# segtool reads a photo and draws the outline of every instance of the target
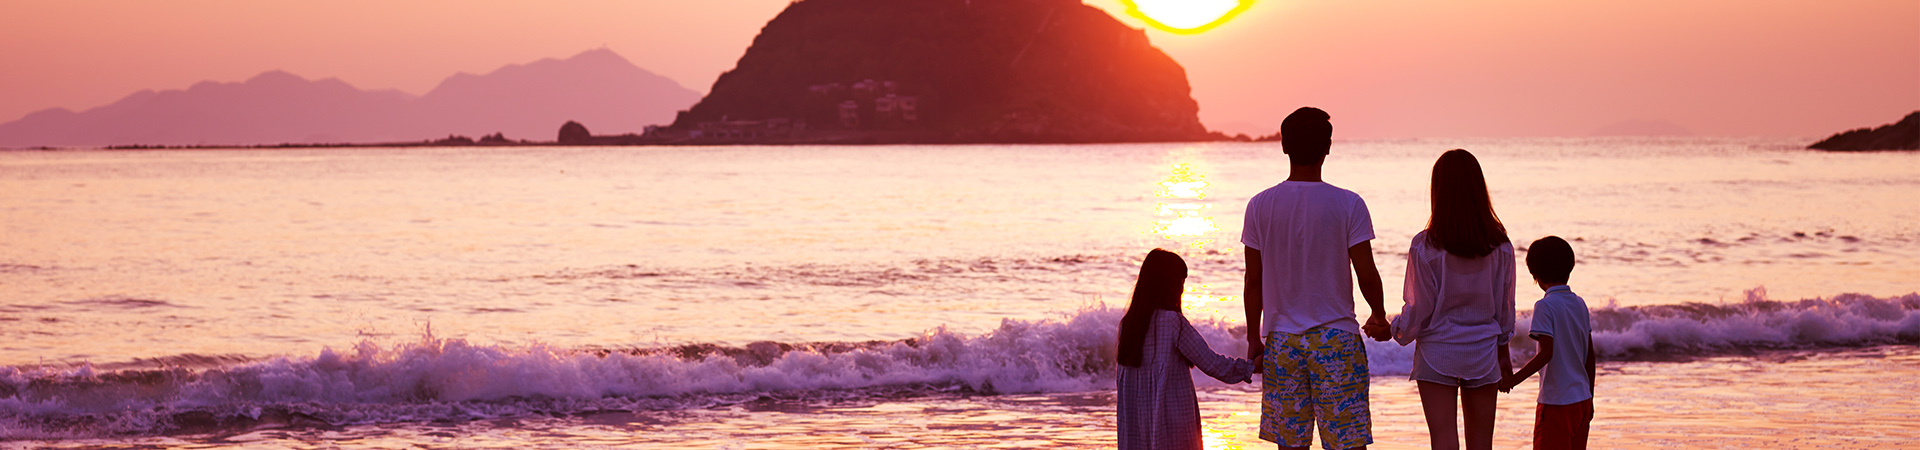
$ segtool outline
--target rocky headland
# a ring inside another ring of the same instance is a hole
[[[1862,128],[1839,133],[1808,146],[1812,149],[1835,151],[1906,150],[1920,150],[1920,111],[1915,111],[1897,122],[1873,128]]]
[[[707,95],[667,127],[651,130],[647,136],[666,142],[830,143],[1101,142],[1183,141],[1221,139],[1201,125],[1183,67],[1151,44],[1142,30],[1128,27],[1101,10],[1074,0],[799,0],[767,23],[733,69],[720,76]]]

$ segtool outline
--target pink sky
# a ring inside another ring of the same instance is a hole
[[[1909,0],[1785,1],[1781,0],[1429,1],[1261,0],[1232,22],[1195,36],[1149,30],[1152,41],[1186,66],[1203,119],[1211,128],[1272,130],[1286,113],[1301,105],[1318,105],[1334,114],[1340,137],[1580,136],[1624,120],[1665,120],[1702,135],[1819,137],[1844,129],[1888,123],[1920,107],[1920,2]],[[365,89],[395,89],[420,95],[454,72],[484,73],[505,64],[568,56],[604,45],[648,69],[702,92],[737,60],[761,26],[790,0],[583,0],[551,1],[453,0],[387,1],[23,0],[0,7],[0,123],[52,106],[84,111],[142,89],[181,89],[201,80],[236,81],[279,68],[309,78],[338,78]],[[1139,22],[1120,13],[1119,0],[1088,0],[1138,28]]]

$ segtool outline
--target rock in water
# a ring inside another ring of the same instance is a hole
[[[1809,146],[1813,149],[1851,151],[1874,150],[1920,150],[1920,111],[1914,111],[1898,122],[1871,129],[1861,128],[1836,134]]]
[[[943,142],[1103,142],[1204,140],[1210,137],[1200,121],[1183,68],[1149,42],[1143,30],[1130,28],[1103,11],[1075,0],[803,0],[794,2],[765,26],[735,68],[721,75],[705,98],[677,117],[672,130],[735,130],[751,126],[802,127],[813,132],[877,132],[878,141]]]
[[[569,120],[565,122],[558,132],[557,141],[560,144],[575,145],[582,145],[591,143],[594,139],[586,127],[578,122]]]

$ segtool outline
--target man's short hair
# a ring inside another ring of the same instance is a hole
[[[1330,147],[1332,128],[1329,115],[1320,109],[1312,107],[1301,107],[1285,118],[1281,125],[1281,139],[1283,150],[1288,155],[1293,165],[1318,165],[1322,163]]]
[[[1575,256],[1568,242],[1556,236],[1548,236],[1535,241],[1529,246],[1526,261],[1527,267],[1535,279],[1543,282],[1561,284],[1566,283],[1575,264]]]

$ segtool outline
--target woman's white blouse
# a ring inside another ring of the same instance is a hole
[[[1465,258],[1453,255],[1429,243],[1424,231],[1414,237],[1410,246],[1402,313],[1392,321],[1392,335],[1402,345],[1417,343],[1417,352],[1428,366],[1443,375],[1464,379],[1480,379],[1499,373],[1496,347],[1507,344],[1513,333],[1515,318],[1516,257],[1511,243],[1503,243],[1490,254],[1477,258]]]

